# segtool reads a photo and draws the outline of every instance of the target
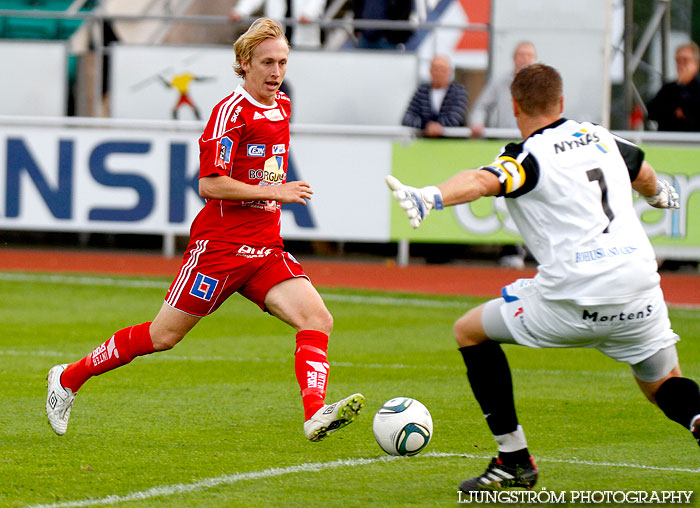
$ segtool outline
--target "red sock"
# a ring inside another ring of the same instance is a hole
[[[329,368],[327,361],[328,336],[321,332],[313,330],[302,330],[296,334],[295,371],[298,382],[300,386],[305,415],[306,421],[320,408],[324,405]]]
[[[75,393],[90,377],[95,376],[129,363],[136,357],[152,353],[154,349],[150,336],[149,329],[151,322],[129,327],[116,332],[111,338],[98,347],[90,354],[83,359],[69,365],[61,376],[61,384]]]

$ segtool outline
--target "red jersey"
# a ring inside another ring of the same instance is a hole
[[[288,153],[290,137],[289,122],[291,111],[290,99],[278,90],[274,106],[265,106],[254,99],[239,85],[234,92],[214,107],[206,127],[199,140],[200,152],[200,167],[199,178],[215,175],[228,176],[244,183],[255,185],[278,185],[286,182]],[[280,231],[280,204],[275,201],[238,201],[209,199],[191,225],[191,239],[208,239],[252,246],[282,246]]]

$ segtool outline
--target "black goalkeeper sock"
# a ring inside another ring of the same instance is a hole
[[[655,395],[656,400],[659,407],[668,418],[678,423],[688,430],[690,426],[692,418],[700,414],[700,389],[695,381],[687,378],[679,377],[674,377],[665,381],[657,391]]]
[[[499,343],[489,340],[478,345],[463,347],[460,350],[467,368],[467,376],[475,397],[481,408],[491,432],[495,435],[509,434],[517,429],[518,425],[514,401],[511,373],[506,357]]]
[[[508,466],[513,467],[525,467],[530,465],[530,453],[528,449],[529,448],[525,448],[514,452],[499,452],[498,456],[502,463]]]

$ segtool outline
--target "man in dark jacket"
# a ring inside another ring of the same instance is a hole
[[[445,127],[465,126],[466,120],[466,112],[468,100],[467,92],[463,86],[452,81],[452,69],[449,59],[443,55],[436,55],[432,60],[430,70],[431,82],[420,85],[414,94],[402,121],[403,125],[421,129],[426,137],[441,137]]]
[[[647,106],[649,118],[657,122],[659,131],[700,131],[700,80],[697,75],[700,68],[700,49],[696,43],[692,42],[679,47],[676,51],[676,64],[678,77],[676,81],[665,84]]]

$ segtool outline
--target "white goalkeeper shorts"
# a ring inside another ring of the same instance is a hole
[[[678,363],[674,344],[681,339],[671,328],[667,307],[660,286],[649,295],[623,303],[598,305],[580,305],[568,300],[548,300],[542,297],[531,279],[520,279],[503,289],[503,297],[486,302],[482,315],[482,324],[486,335],[499,342],[514,343],[535,348],[565,348],[576,347],[593,348],[618,361],[630,364],[636,376],[645,381],[653,381],[663,377]]]

